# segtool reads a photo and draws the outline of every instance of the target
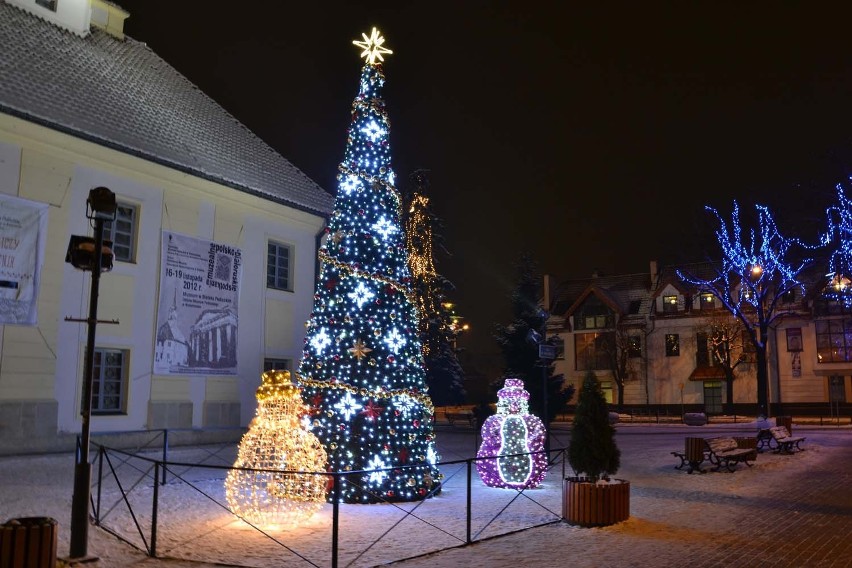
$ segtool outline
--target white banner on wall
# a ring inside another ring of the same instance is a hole
[[[238,303],[242,261],[241,250],[233,246],[171,232],[163,231],[156,342],[153,372],[159,375],[237,375],[237,362]]]
[[[38,296],[41,268],[43,264],[48,223],[48,205],[5,195],[0,195],[0,324],[36,325]]]

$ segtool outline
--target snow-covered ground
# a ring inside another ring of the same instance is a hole
[[[684,435],[712,436],[720,432],[754,434],[752,424],[734,424],[712,427],[620,425],[618,438],[623,464],[616,477],[630,480],[632,488],[631,517],[626,523],[604,529],[581,529],[558,523],[494,539],[488,538],[559,520],[561,509],[562,463],[551,469],[542,487],[522,493],[485,487],[472,468],[471,537],[485,542],[401,563],[406,566],[455,566],[476,559],[475,565],[514,566],[522,553],[538,555],[537,566],[626,565],[607,556],[619,553],[612,546],[617,536],[633,544],[636,554],[678,561],[678,551],[695,533],[728,525],[738,513],[736,499],[757,498],[767,490],[767,475],[779,478],[819,466],[827,458],[820,438],[837,434],[818,430],[807,431],[807,451],[791,456],[762,453],[752,469],[741,466],[736,473],[687,474],[672,467],[677,461],[669,452],[682,448]],[[157,554],[168,559],[152,559],[101,529],[91,526],[89,552],[101,560],[88,566],[290,566],[331,565],[332,506],[328,503],[304,527],[262,535],[224,510],[223,469],[175,467],[167,485],[158,487]],[[420,503],[340,506],[339,566],[375,566],[463,544],[467,533],[467,468],[464,463],[444,467],[444,489],[439,496]],[[49,516],[59,520],[59,556],[68,552],[73,458],[70,454],[0,458],[0,520],[28,516]],[[145,474],[151,464],[134,459],[121,463],[122,455],[110,457],[125,490],[131,489],[129,500],[143,531],[140,535],[114,481],[105,482],[101,494],[102,524],[142,548],[149,544],[154,486]],[[442,461],[471,458],[477,446],[473,431],[441,425],[437,437]],[[171,461],[221,466],[233,464],[236,446],[221,448],[175,448],[171,453]],[[595,555],[567,560],[564,551],[597,546]],[[553,448],[567,444],[568,431],[556,428]],[[712,516],[705,513],[709,502],[715,501]]]

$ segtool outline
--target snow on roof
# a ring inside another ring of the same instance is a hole
[[[144,44],[129,38],[121,41],[95,28],[85,39],[55,26],[0,0],[0,111],[130,154],[267,199],[320,215],[327,215],[333,207],[333,197],[249,130]]]

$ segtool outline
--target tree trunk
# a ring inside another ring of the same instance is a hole
[[[617,407],[619,412],[623,412],[624,400],[624,385],[623,381],[616,381],[617,389],[618,393],[617,398]]]
[[[768,372],[767,351],[764,341],[763,344],[756,347],[756,365],[757,393],[758,415],[768,417],[769,404],[768,403]]]

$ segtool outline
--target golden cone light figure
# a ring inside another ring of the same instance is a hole
[[[230,471],[225,481],[226,497],[233,513],[254,525],[263,528],[287,528],[296,526],[314,514],[325,501],[328,477],[308,472],[325,472],[327,467],[327,454],[317,437],[305,429],[301,422],[305,409],[299,389],[291,382],[290,371],[272,371],[263,373],[261,386],[257,390],[258,407],[256,416],[249,425],[249,429],[240,442],[235,468],[249,468],[245,470],[234,469]]]

